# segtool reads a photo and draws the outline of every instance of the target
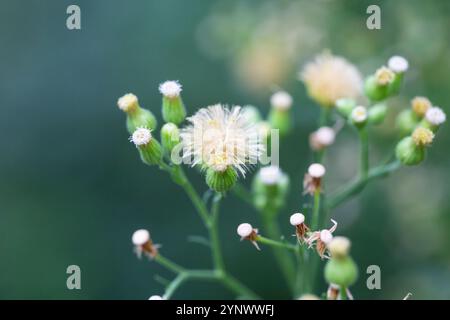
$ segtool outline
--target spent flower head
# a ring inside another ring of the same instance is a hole
[[[260,169],[259,176],[261,180],[261,182],[265,185],[274,185],[280,182],[280,181],[283,177],[283,174],[280,168],[277,166],[272,165],[272,166],[263,167]]]
[[[143,255],[141,254],[145,254],[150,258],[154,258],[158,253],[158,249],[159,245],[156,245],[152,242],[149,231],[144,229],[140,229],[136,231],[135,231],[132,236],[132,242],[135,247],[135,252],[139,258]]]
[[[310,145],[313,150],[321,150],[333,144],[335,140],[336,134],[335,130],[332,128],[326,126],[322,127],[321,127],[310,135]]]
[[[343,98],[356,98],[360,95],[362,88],[362,78],[360,73],[355,66],[342,57],[335,56],[328,52],[317,55],[314,61],[307,63],[301,72],[300,77],[305,84],[309,95],[321,105],[328,107],[333,107],[338,99]]]
[[[240,236],[241,240],[247,240],[251,242],[256,248],[257,250],[261,250],[260,249],[256,241],[257,239],[258,233],[258,229],[254,229],[252,225],[248,223],[243,223],[238,226],[237,230],[237,234]]]

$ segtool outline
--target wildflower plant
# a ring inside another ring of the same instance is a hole
[[[309,139],[314,161],[305,169],[303,184],[292,187],[289,177],[276,163],[261,165],[261,157],[271,151],[272,155],[277,152],[273,133],[279,132],[281,138],[292,132],[293,121],[289,110],[296,105],[290,94],[283,91],[275,92],[270,99],[271,109],[265,120],[256,107],[248,105],[243,107],[218,104],[202,108],[186,119],[186,110],[181,97],[182,87],[178,81],[167,81],[161,84],[163,124],[159,143],[156,118],[150,111],[141,107],[136,96],[129,93],[118,100],[118,107],[127,114],[127,128],[142,160],[147,165],[163,170],[189,197],[208,233],[213,267],[205,269],[188,269],[167,258],[145,229],[137,230],[131,237],[137,255],[146,257],[174,272],[174,278],[159,295],[151,295],[151,300],[171,299],[179,287],[189,280],[205,280],[220,282],[238,298],[257,299],[261,297],[243,282],[229,272],[222,255],[219,237],[219,219],[220,203],[225,196],[235,196],[249,204],[260,214],[260,225],[254,226],[244,221],[236,228],[237,239],[251,244],[258,250],[264,250],[266,246],[271,247],[287,286],[291,290],[293,298],[316,299],[320,296],[329,299],[353,299],[350,288],[358,279],[358,267],[350,255],[351,242],[348,238],[334,235],[339,232],[338,223],[333,216],[333,210],[361,192],[372,181],[389,175],[402,167],[421,164],[447,116],[427,98],[419,96],[411,99],[411,105],[397,115],[396,125],[399,140],[388,162],[373,166],[369,163],[369,134],[371,128],[383,122],[390,109],[386,101],[400,92],[409,64],[404,57],[393,56],[364,80],[357,67],[345,59],[327,52],[319,55],[302,69],[299,76],[310,96],[320,107],[320,115],[316,129],[310,134]],[[334,168],[325,168],[324,161],[327,151],[338,138],[339,131],[343,125],[352,127],[359,139],[359,161],[357,177],[335,190],[328,190],[325,175]],[[284,237],[280,230],[280,213],[292,188],[293,193],[303,194],[304,211],[291,213],[290,217],[283,218],[281,222],[292,227],[292,237]],[[213,194],[211,201],[199,194],[185,174],[185,168],[198,167],[198,173],[204,176],[206,189]],[[317,292],[316,283],[322,259],[325,263],[323,274],[330,287],[325,292]],[[250,191],[238,180],[249,179],[250,168],[258,170],[253,176]]]

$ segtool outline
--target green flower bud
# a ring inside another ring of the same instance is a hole
[[[354,261],[350,256],[347,256],[342,258],[338,259],[333,258],[328,261],[325,267],[325,278],[328,283],[333,284],[346,288],[350,286],[355,283],[358,277],[358,269]]]
[[[163,148],[164,148],[169,155],[173,148],[180,143],[180,133],[178,128],[175,124],[171,123],[165,123],[161,129],[161,140]]]
[[[389,94],[389,86],[387,85],[379,85],[375,76],[372,75],[367,78],[365,82],[364,88],[366,96],[372,101],[381,101],[387,98]]]
[[[262,119],[261,115],[258,109],[254,106],[250,105],[245,105],[242,110],[242,114],[247,118],[249,123],[255,124],[260,122]]]
[[[402,84],[404,75],[402,74],[404,73],[396,73],[393,80],[388,86],[388,95],[391,96],[397,95],[400,91]]]
[[[164,121],[173,123],[177,125],[183,122],[186,116],[186,111],[182,100],[180,94],[181,90],[181,86],[178,82],[174,81],[166,81],[159,86],[159,90],[163,96],[162,103],[162,113]]]
[[[270,209],[274,212],[277,212],[285,203],[285,202],[289,187],[289,177],[281,171],[280,167],[274,166],[262,167],[259,172],[255,176],[252,185],[253,200],[256,207],[261,210]]]
[[[233,167],[229,166],[223,171],[218,171],[211,169],[213,168],[208,168],[206,174],[206,182],[209,187],[213,190],[217,192],[225,192],[229,190],[233,187],[237,180],[238,175],[236,171]]]
[[[416,115],[410,108],[399,113],[396,119],[396,126],[399,132],[401,137],[407,136],[407,135],[411,134],[415,127],[418,125],[419,121],[418,117]]]
[[[136,129],[140,127],[148,128],[152,130],[156,129],[157,125],[157,121],[154,115],[148,110],[141,108],[139,104],[138,99],[134,94],[129,93],[119,98],[117,103],[119,108],[127,114],[127,118],[126,122],[128,133],[133,134]]]
[[[291,118],[290,109],[292,105],[292,97],[288,93],[283,91],[279,91],[272,95],[271,100],[271,110],[269,114],[269,122],[272,128],[279,130],[280,135],[286,135],[290,130],[292,125]]]
[[[417,145],[414,141],[412,137],[405,137],[397,144],[396,149],[396,157],[402,164],[410,166],[412,165],[416,165],[420,163],[424,160],[425,156],[425,148]]]
[[[141,157],[141,160],[148,165],[153,165],[160,164],[162,160],[162,150],[161,146],[157,140],[153,138],[150,130],[146,128],[138,128],[133,134],[130,139],[135,145],[138,149]]]
[[[337,110],[343,117],[348,118],[350,115],[354,107],[356,107],[356,102],[354,99],[348,98],[341,98],[336,101],[336,108]]]
[[[349,121],[355,126],[358,128],[361,128],[365,126],[367,122],[368,118],[368,113],[367,109],[363,106],[356,106],[352,111],[350,115]]]
[[[379,103],[370,108],[368,112],[368,123],[376,125],[381,124],[384,120],[386,116],[387,112],[387,107],[384,103]]]

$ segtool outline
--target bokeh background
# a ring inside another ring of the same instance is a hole
[[[289,200],[279,218],[284,221],[307,200],[301,196],[301,178],[311,160],[307,140],[308,135],[315,127],[318,110],[297,78],[298,69],[315,54],[327,48],[357,64],[363,74],[369,74],[394,54],[406,55],[411,65],[402,97],[391,100],[389,117],[384,125],[372,131],[372,163],[382,160],[397,139],[393,125],[394,116],[416,95],[425,95],[450,114],[450,2],[442,0],[349,1],[207,1],[141,0],[125,1],[1,0],[0,5],[0,146],[0,299],[144,299],[163,290],[154,277],[170,278],[171,274],[151,262],[135,259],[129,237],[135,229],[143,227],[150,230],[155,241],[162,244],[165,255],[188,267],[207,267],[210,261],[207,249],[186,239],[191,235],[204,235],[204,230],[184,193],[170,182],[165,174],[142,164],[126,133],[123,114],[116,106],[117,97],[130,91],[138,95],[142,104],[160,117],[160,96],[156,87],[164,80],[179,79],[184,86],[183,96],[190,112],[213,103],[254,104],[267,114],[269,96],[278,88],[284,88],[294,95],[295,130],[281,145],[281,166],[290,175],[292,184]],[[360,267],[361,279],[352,291],[357,298],[376,299],[401,299],[410,291],[415,299],[450,299],[450,273],[449,126],[445,125],[439,133],[426,162],[418,167],[403,169],[393,176],[370,185],[362,195],[332,214],[341,222],[338,232],[353,239],[353,254]],[[258,252],[246,243],[240,243],[234,228],[244,220],[258,226],[258,214],[251,208],[230,196],[225,201],[221,217],[221,235],[228,268],[239,278],[266,298],[288,298],[287,292],[269,250]],[[342,133],[327,159],[330,189],[350,179],[355,172],[357,143],[352,131]],[[177,293],[176,298],[231,298],[230,293],[217,284],[189,283]],[[365,285],[365,267],[375,263],[382,268],[382,290],[369,291]],[[382,9],[382,29],[371,31],[365,27],[367,5],[378,3]],[[79,4],[82,14],[82,31],[66,30],[66,9],[69,4]],[[82,291],[66,289],[66,267],[72,264],[80,265],[82,272]],[[204,183],[194,170],[189,171],[198,189],[205,190]],[[287,223],[282,224],[288,236],[292,231]]]

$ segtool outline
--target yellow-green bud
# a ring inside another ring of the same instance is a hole
[[[150,130],[146,128],[138,128],[132,135],[130,139],[135,145],[138,148],[142,161],[147,164],[150,165],[160,164],[162,160],[162,150],[161,146],[157,140],[153,137]]]
[[[165,149],[168,155],[170,155],[170,153],[173,149],[174,147],[180,143],[180,135],[179,128],[173,123],[165,123],[161,129],[161,140],[163,148]]]
[[[416,165],[422,162],[425,158],[425,148],[419,146],[414,142],[413,138],[409,136],[404,138],[397,144],[396,149],[396,157],[402,164],[410,166],[412,165]]]
[[[336,108],[337,110],[343,117],[348,118],[350,115],[353,109],[356,105],[356,101],[354,99],[348,98],[341,98],[336,101]]]
[[[233,187],[237,180],[237,172],[233,167],[229,166],[223,171],[218,171],[211,169],[213,168],[208,168],[206,172],[206,182],[209,187],[213,190],[217,192],[225,192],[229,190]]]
[[[166,81],[159,86],[159,92],[163,95],[162,102],[162,112],[163,118],[165,122],[171,122],[178,125],[183,122],[186,116],[186,111],[182,100],[180,94],[182,90],[181,85],[176,81]]]
[[[346,256],[340,259],[335,259],[333,258],[328,261],[325,267],[325,277],[326,281],[330,284],[335,284],[341,287],[346,288],[350,286],[355,283],[358,277],[358,268],[353,260],[350,256]]]
[[[364,87],[365,93],[368,98],[372,101],[379,101],[383,100],[387,98],[389,94],[389,85],[391,84],[395,77],[394,73],[388,69],[383,67],[378,69],[375,75],[370,76],[366,79]]]
[[[381,124],[384,120],[386,116],[387,112],[387,106],[383,103],[378,103],[369,109],[368,114],[368,123],[376,125]]]
[[[367,122],[368,118],[368,112],[366,107],[362,106],[356,106],[352,111],[350,115],[349,121],[358,128],[361,128],[365,126]]]
[[[419,122],[419,120],[415,113],[410,109],[406,109],[399,113],[396,119],[396,126],[398,130],[401,137],[406,137],[404,136],[410,135]]]
[[[119,98],[117,103],[119,108],[127,114],[126,126],[129,133],[133,134],[136,129],[140,127],[148,128],[152,130],[156,129],[157,125],[157,121],[154,115],[148,110],[140,107],[137,97],[133,94],[129,93]]]

